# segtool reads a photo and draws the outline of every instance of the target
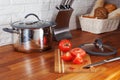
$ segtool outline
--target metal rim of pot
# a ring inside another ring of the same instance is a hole
[[[37,21],[31,22],[17,21],[10,24],[13,28],[24,29],[30,29],[35,28],[35,29],[49,27],[49,26],[53,27],[57,24],[56,23],[51,21],[46,21],[40,20],[38,16],[36,14],[32,13],[29,14],[24,17],[26,20],[29,16],[33,16],[37,18],[39,20]]]
[[[37,18],[39,20],[37,21],[29,22],[25,23],[24,21],[17,21],[10,24],[12,27],[12,29],[8,28],[3,28],[4,31],[11,33],[15,33],[19,34],[20,33],[16,30],[15,29],[15,28],[20,29],[36,29],[48,27],[53,27],[57,24],[54,22],[50,21],[46,21],[40,20],[38,16],[36,14],[32,13],[29,14],[28,14],[24,17],[25,19],[29,16],[33,16]]]

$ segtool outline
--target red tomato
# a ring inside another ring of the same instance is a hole
[[[79,56],[83,57],[87,54],[86,53],[82,48],[74,48],[70,50],[70,52],[72,55],[76,57],[77,56]]]
[[[43,44],[46,45],[47,43],[47,39],[45,35],[43,38]],[[39,45],[40,43],[40,38],[38,41]]]
[[[44,45],[48,44],[47,43],[47,39],[46,36],[44,36],[43,41]]]
[[[70,61],[74,58],[73,57],[69,52],[65,53],[61,56],[61,60],[62,59],[65,61]]]
[[[83,58],[80,56],[78,56],[74,58],[73,63],[76,64],[82,64],[83,62]]]
[[[72,45],[70,41],[71,40],[64,39],[60,41],[59,44],[59,49],[64,52],[65,52],[69,51],[72,47]]]

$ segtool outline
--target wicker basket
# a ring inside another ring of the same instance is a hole
[[[120,20],[119,18],[109,19],[103,19],[91,18],[87,18],[80,16],[79,18],[82,31],[85,31],[90,32],[96,34],[100,34],[101,33],[113,31],[117,29],[119,24]]]

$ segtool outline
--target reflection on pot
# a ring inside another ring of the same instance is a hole
[[[27,29],[21,29],[21,30],[20,34],[21,32],[20,39],[21,42],[26,42],[31,40],[33,36],[33,30]]]
[[[14,44],[15,50],[25,52],[31,52],[40,51],[40,52],[51,48],[52,46],[52,35],[51,30],[48,30],[49,28],[50,27],[46,28],[48,27],[44,28],[36,29],[28,30],[26,29],[23,33],[22,31],[24,30],[21,30],[21,34],[19,36],[18,34],[19,37],[19,41],[18,39],[16,43],[15,37],[16,38],[15,36],[14,41],[15,39]],[[13,34],[13,36],[15,35],[17,34]]]
[[[51,48],[52,46],[52,27],[56,25],[52,23],[47,21],[48,22],[44,21],[42,21],[36,16],[38,15],[32,14],[28,14],[26,18],[25,16],[26,19],[29,15],[32,15],[36,17],[37,17],[38,21],[28,22],[25,23],[20,21],[15,22],[10,25],[14,28],[12,29],[6,28],[2,29],[7,32],[9,32],[13,34],[13,45],[15,49],[16,50],[22,52],[34,52],[38,51],[36,52],[40,51],[38,52],[44,51]],[[16,35],[18,39],[16,42]],[[27,23],[33,23],[31,24],[25,24]]]

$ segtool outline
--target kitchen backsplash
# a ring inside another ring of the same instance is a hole
[[[60,4],[62,0],[0,0],[0,46],[7,45],[7,44],[11,44],[12,42],[12,34],[5,32],[2,30],[4,27],[12,27],[9,24],[15,21],[21,20],[25,18],[23,17],[29,13],[34,13],[38,15],[41,20],[47,20],[49,21],[55,19],[55,14],[56,16],[58,11],[55,7]],[[90,12],[91,9],[93,5],[96,0],[74,0],[74,2],[72,6],[72,7],[74,10],[72,15],[71,18],[69,26],[71,30],[75,29],[77,28],[76,21],[76,17],[80,15],[85,14],[89,12]],[[120,6],[120,0],[106,0],[106,2],[113,3],[117,5],[119,8]]]

